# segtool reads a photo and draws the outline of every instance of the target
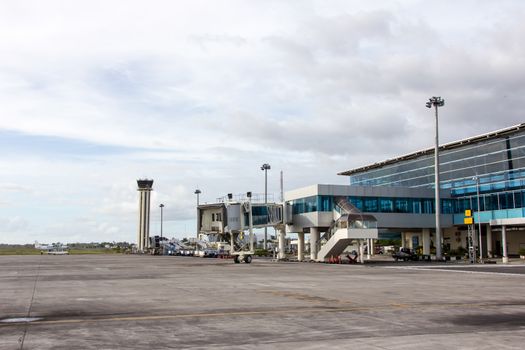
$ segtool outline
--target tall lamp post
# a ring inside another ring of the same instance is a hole
[[[198,240],[199,232],[199,228],[200,230],[199,223],[199,208],[198,210],[199,202],[199,195],[202,193],[200,189],[196,189],[194,193],[197,197],[197,206],[196,211],[197,209],[197,214],[196,224],[197,226],[196,237]]]
[[[261,166],[261,170],[263,170],[265,174],[265,204],[267,204],[267,170],[270,170],[271,168],[272,167],[268,164],[266,163]],[[264,248],[266,251],[267,247],[267,226],[265,226],[264,229]]]
[[[478,176],[477,175],[472,178],[476,181],[477,202],[477,219],[478,223],[479,239],[479,254],[480,260],[481,262],[483,258],[482,253],[482,239],[481,230],[480,213],[481,209],[480,204],[480,195],[479,190],[480,180]]]
[[[164,204],[161,204],[159,205],[161,213],[160,230],[160,238],[162,242],[163,232],[163,212]]]
[[[439,174],[440,176],[439,165],[439,142],[438,111],[438,107],[444,106],[444,99],[435,96],[430,98],[426,105],[427,108],[435,107],[435,211],[436,233],[436,259],[441,261],[442,257],[442,243],[440,219],[441,206],[440,205],[440,181]]]

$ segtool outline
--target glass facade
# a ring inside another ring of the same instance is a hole
[[[333,196],[312,196],[291,201],[293,214],[299,214],[320,211],[332,211],[334,207]]]
[[[252,216],[253,224],[254,226],[259,225],[264,225],[268,223],[268,212],[267,207],[263,206],[252,206]],[[245,215],[244,221],[245,223],[249,223],[249,218],[248,213],[243,214]]]
[[[252,213],[253,226],[267,225],[271,225],[273,222],[278,221],[282,219],[282,210],[278,206],[272,205],[268,207],[264,205],[260,204],[261,205],[252,205],[251,209]],[[243,214],[244,216],[244,222],[245,228],[249,228],[249,216],[247,212]]]
[[[513,134],[488,138],[484,141],[478,141],[446,150],[440,150],[440,172],[441,180],[440,187],[451,191],[453,201],[447,204],[442,203],[444,213],[450,212],[461,213],[466,209],[472,209],[477,211],[477,184],[474,176],[479,177],[480,206],[482,211],[488,211],[521,208],[525,207],[525,131],[519,131]],[[360,186],[395,186],[417,188],[434,188],[434,156],[432,153],[411,159],[402,160],[374,169],[350,175],[350,184]],[[377,201],[368,198],[360,204],[365,212],[369,209],[374,209],[380,212],[420,212],[425,213],[433,211],[432,204],[422,200],[411,201],[398,198],[394,199],[381,199]]]
[[[400,213],[423,214],[430,214],[435,213],[434,208],[434,198],[401,198],[379,197],[370,197],[348,196],[347,200],[362,212],[377,213]],[[292,206],[292,212],[294,215],[320,211],[327,212],[334,210],[334,201],[332,196],[312,196],[295,200],[289,202]],[[453,214],[453,200],[449,199],[441,199],[442,214]]]

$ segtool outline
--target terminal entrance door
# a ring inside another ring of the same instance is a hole
[[[501,255],[502,257],[502,249],[501,242],[502,241],[496,240],[495,244],[495,248],[494,255],[496,255],[500,257]]]
[[[415,249],[420,245],[419,242],[419,236],[417,235],[413,235],[412,238],[412,248]]]

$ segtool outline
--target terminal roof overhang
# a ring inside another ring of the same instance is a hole
[[[442,145],[439,148],[440,151],[458,148],[466,145],[488,140],[516,133],[525,129],[525,122],[517,125],[507,128],[476,136]],[[430,148],[405,155],[369,165],[354,169],[338,173],[340,175],[348,176],[379,168],[402,161],[414,159],[425,155],[434,154],[434,148]]]

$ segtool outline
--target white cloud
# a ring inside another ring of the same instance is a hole
[[[33,192],[33,188],[14,183],[0,183],[0,193],[5,191],[14,192]]]
[[[14,216],[16,217],[6,218],[0,218],[0,232],[19,232],[27,228],[28,228],[29,224],[27,220],[19,216]]]

